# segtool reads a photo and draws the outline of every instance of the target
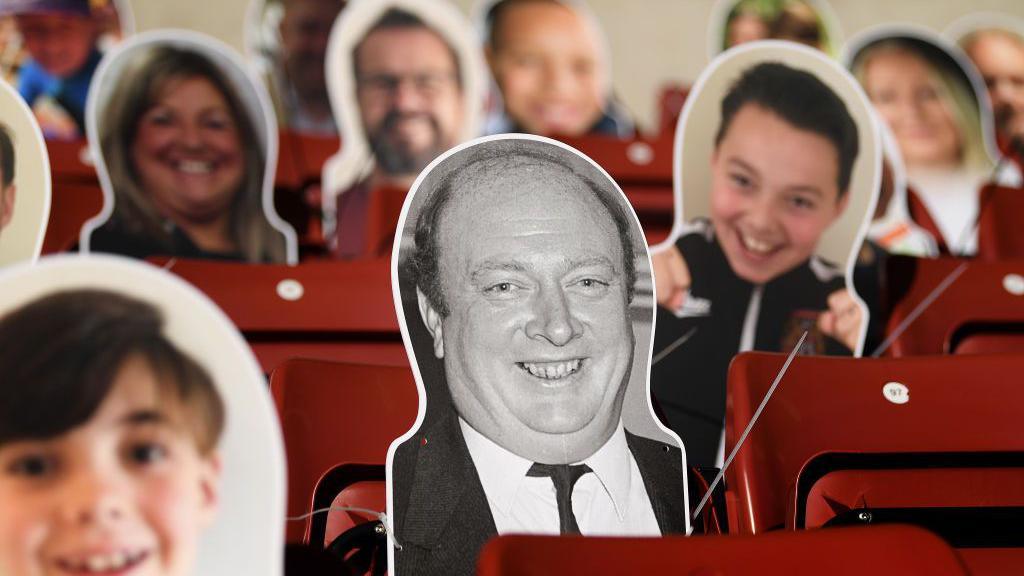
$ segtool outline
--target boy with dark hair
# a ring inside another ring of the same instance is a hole
[[[163,336],[163,318],[152,305],[109,291],[80,289],[51,294],[31,302],[0,318],[0,491],[0,574],[87,573],[147,573],[185,576],[193,572],[200,531],[211,523],[217,510],[220,462],[216,447],[224,424],[224,406],[207,371]]]
[[[654,349],[655,357],[692,331],[692,337],[652,367],[652,393],[671,427],[686,442],[688,462],[698,465],[720,464],[728,364],[736,353],[747,350],[782,351],[791,348],[805,328],[813,332],[803,352],[849,355],[857,346],[862,318],[861,310],[845,287],[843,272],[815,256],[820,238],[848,205],[850,177],[859,148],[857,126],[840,97],[812,74],[777,63],[763,63],[746,70],[721,102],[722,117],[711,162],[710,219],[691,221],[669,249],[652,254],[659,306]]]

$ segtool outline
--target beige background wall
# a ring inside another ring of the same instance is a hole
[[[656,121],[656,99],[660,86],[669,82],[692,82],[707,62],[707,25],[714,0],[587,0],[607,32],[613,53],[614,81],[617,92],[643,128],[652,127]],[[830,0],[846,38],[868,27],[882,22],[913,22],[940,31],[962,15],[978,11],[997,11],[1024,18],[1024,1],[1014,0]],[[131,0],[139,31],[162,27],[178,27],[189,28],[213,35],[240,49],[243,37],[242,26],[249,0]],[[474,0],[453,0],[467,15]]]

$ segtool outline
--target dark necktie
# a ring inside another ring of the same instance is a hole
[[[572,491],[575,484],[580,477],[592,471],[586,464],[570,465],[566,464],[554,465],[534,463],[526,474],[531,477],[550,477],[555,487],[561,534],[580,534],[580,530],[572,508]]]

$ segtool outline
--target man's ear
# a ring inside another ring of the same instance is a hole
[[[8,225],[12,219],[13,215],[16,188],[13,183],[6,188],[0,190],[0,230]]]
[[[199,517],[202,528],[206,528],[213,524],[220,507],[220,500],[222,469],[222,460],[220,454],[215,451],[211,454],[200,459],[200,475],[198,480],[200,484],[200,510]]]
[[[433,306],[430,302],[429,298],[417,286],[417,293],[418,305],[421,317],[427,329],[430,333],[433,339],[434,354],[438,359],[442,359],[444,355],[442,317]]]

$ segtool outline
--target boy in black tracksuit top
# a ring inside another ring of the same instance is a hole
[[[711,218],[689,222],[670,248],[652,254],[659,303],[654,346],[654,358],[664,354],[651,370],[651,392],[667,423],[685,443],[689,465],[721,465],[727,370],[733,355],[746,350],[789,351],[805,329],[810,334],[800,353],[821,354],[851,354],[859,337],[863,313],[845,286],[843,272],[815,256],[818,239],[846,208],[850,175],[859,149],[857,127],[841,99],[812,74],[777,63],[764,63],[746,70],[722,101],[722,118],[711,163]]]

